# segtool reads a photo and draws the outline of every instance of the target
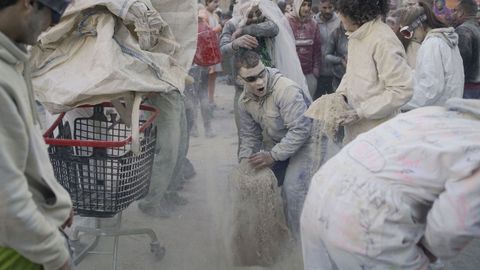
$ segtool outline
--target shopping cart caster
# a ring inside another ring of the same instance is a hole
[[[157,260],[162,260],[164,258],[166,251],[165,247],[159,245],[161,244],[157,242],[155,243],[151,243],[151,250],[150,250],[155,256]]]

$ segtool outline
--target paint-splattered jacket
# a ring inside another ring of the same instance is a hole
[[[272,155],[275,160],[286,160],[296,153],[305,143],[310,138],[311,124],[311,120],[303,116],[309,105],[308,97],[305,97],[302,90],[296,84],[279,73],[277,69],[266,68],[268,81],[266,90],[264,90],[269,92],[262,98],[258,98],[249,93],[245,89],[239,101],[240,125],[240,146],[239,159],[246,158],[262,149],[271,151]],[[263,142],[268,142],[264,145],[263,146]]]
[[[478,226],[480,219],[480,100],[453,99],[448,101],[446,107],[424,107],[399,116],[359,136],[322,167],[313,177],[302,218],[302,233],[307,269],[332,269],[327,260],[321,262],[317,259],[321,253],[318,248],[322,243],[339,269],[427,269],[429,261],[417,245],[421,241],[437,258],[448,259],[459,253],[471,239],[480,237]]]

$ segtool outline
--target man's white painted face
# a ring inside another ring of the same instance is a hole
[[[256,67],[250,68],[241,67],[239,71],[239,75],[243,81],[245,86],[248,91],[258,97],[264,97],[267,93],[267,76],[265,66],[260,62]]]

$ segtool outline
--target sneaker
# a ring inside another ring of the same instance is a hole
[[[174,205],[170,203],[166,200],[162,200],[158,203],[154,204],[150,202],[140,201],[138,205],[138,208],[145,214],[153,217],[164,218],[169,218],[174,210]]]
[[[211,127],[206,127],[205,130],[205,137],[208,138],[212,138],[216,136],[216,135],[213,131]]]
[[[196,174],[193,164],[191,163],[189,159],[185,159],[185,162],[183,168],[183,176],[185,179],[189,179],[193,178]]]
[[[188,202],[188,200],[182,197],[176,192],[166,192],[164,195],[164,199],[169,203],[175,205],[186,205]]]
[[[200,136],[199,135],[198,129],[195,125],[190,131],[190,136],[195,137],[195,138]]]

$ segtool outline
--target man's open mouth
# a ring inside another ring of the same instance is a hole
[[[264,87],[257,89],[257,91],[262,92],[264,91],[265,87]]]

